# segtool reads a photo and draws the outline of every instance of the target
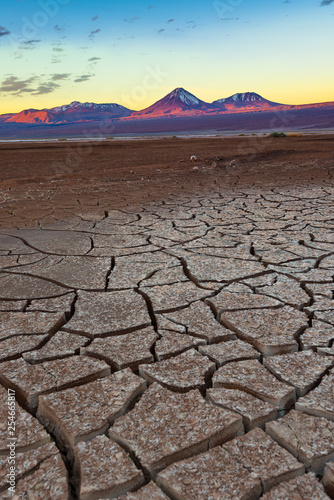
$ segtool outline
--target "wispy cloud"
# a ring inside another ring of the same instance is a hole
[[[22,42],[24,46],[29,46],[30,48],[36,45],[42,41],[37,39],[36,39],[32,39],[30,40],[26,40]]]
[[[18,95],[22,93],[28,92],[32,92],[31,85],[35,80],[36,82],[36,77],[31,77],[25,80],[19,80],[17,76],[11,75],[6,78],[2,82],[0,86],[0,91],[4,93],[13,93]]]
[[[60,53],[64,51],[64,49],[57,47],[55,47],[51,50],[54,52]]]
[[[150,5],[149,7],[148,5],[148,10],[150,10],[156,7],[154,6],[156,5]]]
[[[33,96],[49,94],[61,87],[60,82],[67,80],[71,77],[71,73],[56,73],[51,75],[48,79],[40,78],[42,77],[33,76],[24,80],[20,80],[17,76],[11,75],[1,82],[0,87],[0,92],[6,94],[10,94],[18,96],[28,93]]]
[[[322,0],[321,4],[319,5],[323,7],[323,6],[327,6],[333,3],[334,1],[334,0]]]
[[[93,17],[92,20],[93,21],[97,21],[95,20],[99,19],[99,16],[97,15]]]
[[[51,79],[52,81],[56,81],[68,79],[71,75],[70,73],[59,73],[51,75]]]
[[[171,23],[175,21],[174,19],[170,19],[166,22],[169,23]]]
[[[195,29],[197,26],[196,22],[193,20],[189,20],[191,21],[188,21],[184,24],[188,25],[185,27],[188,29]]]
[[[37,95],[43,95],[51,93],[60,88],[60,86],[57,82],[61,81],[66,80],[72,75],[68,73],[57,73],[52,75],[51,74],[50,80],[45,82],[41,82],[38,86],[32,93],[32,95],[36,96]]]
[[[79,83],[87,81],[93,76],[95,75],[87,74],[83,74],[85,75],[82,75],[78,77],[74,80],[75,83]]]
[[[94,63],[102,59],[99,57],[93,57],[89,59],[88,58],[88,62]]]
[[[4,27],[0,26],[0,37],[8,35],[10,35],[10,31]]]
[[[51,81],[49,82],[43,83],[38,86],[31,94],[35,96],[38,95],[43,95],[48,94],[53,92],[61,86]]]
[[[140,19],[140,18],[136,16],[136,17],[129,18],[125,18],[123,21],[128,23],[132,23]]]
[[[53,29],[58,32],[63,32],[66,28],[63,26],[55,25]]]
[[[91,31],[89,35],[89,38],[93,38],[97,33],[101,32],[101,29],[98,29]]]

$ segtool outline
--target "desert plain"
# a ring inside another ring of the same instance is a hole
[[[262,135],[156,138],[0,143],[0,403],[0,498],[55,500],[116,498],[124,500],[245,500],[266,499],[323,500],[334,497],[334,133],[294,134],[275,139]],[[15,491],[10,491],[9,441],[15,439]],[[15,433],[8,424],[8,394],[15,394]]]

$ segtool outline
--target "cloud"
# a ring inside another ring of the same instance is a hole
[[[71,77],[71,74],[67,73],[55,73],[57,74],[52,74],[49,78],[45,80],[40,77],[34,76],[24,80],[21,80],[17,77],[13,75],[9,76],[1,82],[0,87],[0,91],[6,94],[10,94],[18,96],[21,96],[22,94],[29,93],[33,96],[49,94],[60,88],[60,84],[58,83]]]
[[[97,29],[92,31],[91,30],[89,37],[92,38],[98,33],[101,32],[101,29]]]
[[[166,29],[161,29],[157,31],[158,34],[162,34],[165,30]]]
[[[53,74],[51,77],[52,81],[56,81],[68,79],[71,75],[72,74],[66,73],[60,73],[62,74],[57,73],[59,74]]]
[[[60,53],[64,51],[64,49],[56,47],[51,50],[54,52]]]
[[[322,0],[320,7],[321,6],[327,6],[333,3],[334,1],[334,0]]]
[[[95,75],[85,74],[80,76],[74,80],[75,83],[79,83],[87,81],[93,76]]]
[[[99,19],[99,16],[97,15],[93,17],[92,20],[93,21],[97,21],[95,20]]]
[[[88,58],[88,62],[97,62],[98,60],[102,60],[101,59],[100,57],[93,57],[89,59]]]
[[[0,26],[0,37],[8,35],[10,35],[10,31],[8,30],[4,27]]]
[[[55,25],[53,29],[58,32],[61,32],[65,30],[65,27],[63,26]]]
[[[174,19],[170,19],[166,22],[169,23],[174,22]]]
[[[151,5],[146,9],[150,10],[156,7],[154,6],[156,5]]]
[[[51,81],[52,82],[48,82],[40,84],[32,93],[32,95],[36,96],[37,95],[43,95],[51,93],[61,86],[57,84]]]
[[[136,16],[137,17],[127,18],[122,21],[129,23],[132,23],[140,19],[140,18]]]
[[[3,80],[0,86],[0,91],[6,93],[13,93],[18,95],[25,92],[29,92],[34,90],[30,88],[31,84],[36,80],[36,77],[31,77],[25,80],[19,80],[18,77],[11,75],[13,76],[9,76],[4,80]]]
[[[22,42],[23,44],[27,46],[31,46],[31,47],[41,42],[41,40],[31,39],[33,40],[27,40]]]

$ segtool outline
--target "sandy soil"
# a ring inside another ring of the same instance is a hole
[[[31,226],[43,222],[70,218],[89,213],[93,215],[112,209],[139,205],[149,202],[165,201],[185,193],[208,193],[255,186],[273,187],[306,184],[321,185],[331,183],[334,166],[334,135],[314,135],[275,139],[259,136],[216,138],[121,140],[109,140],[94,142],[57,141],[48,143],[0,143],[0,178],[1,200],[0,226]],[[198,161],[190,162],[191,155],[197,155]]]

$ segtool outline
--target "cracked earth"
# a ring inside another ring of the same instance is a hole
[[[210,196],[192,195],[162,203],[150,202],[136,210],[116,210],[64,222],[41,223],[35,228],[9,228],[0,230],[0,396],[1,400],[0,495],[2,499],[12,498],[7,489],[7,389],[16,390],[17,484],[14,498],[50,500],[116,498],[126,500],[209,500],[298,499],[323,500],[334,497],[334,228],[333,216],[334,190],[329,184],[323,188],[230,189],[228,193],[212,192]]]

